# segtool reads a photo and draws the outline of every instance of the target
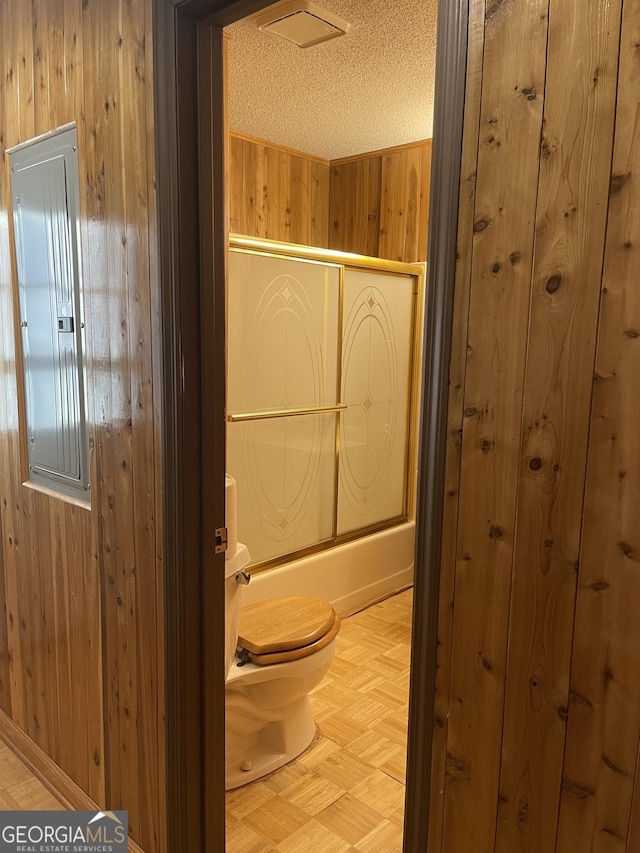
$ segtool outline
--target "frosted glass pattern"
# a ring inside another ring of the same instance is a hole
[[[405,512],[409,398],[410,388],[413,303],[413,279],[406,276],[366,271],[345,270],[343,320],[342,401],[348,408],[341,416],[338,509],[338,535],[400,516]]]
[[[337,402],[338,329],[340,268],[334,265],[234,251],[230,252],[229,283],[228,412],[238,414],[333,405]],[[228,424],[227,469],[237,480],[238,536],[248,547],[255,564],[317,543],[333,536],[334,516],[336,414],[323,414]]]
[[[228,411],[233,413],[261,410],[296,408],[335,404],[338,386],[337,370],[339,285],[340,271],[336,266],[286,258],[280,258],[231,250],[229,259],[228,340]]]
[[[328,540],[333,534],[333,516],[335,469],[336,414],[322,414],[228,424],[227,447],[228,467],[237,481],[238,540],[247,544],[253,563],[262,562]]]
[[[269,562],[362,529],[401,518],[406,512],[411,366],[413,335],[414,276],[365,270],[236,248],[230,251],[228,311],[228,389],[227,470],[237,482],[237,539],[248,546],[253,564]],[[347,407],[342,411],[291,414],[292,410],[321,409],[341,404]]]

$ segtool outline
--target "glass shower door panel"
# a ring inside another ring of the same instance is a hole
[[[233,250],[229,252],[228,337],[228,412],[235,413],[335,405],[338,391],[337,365],[340,269],[334,265],[264,255]]]
[[[346,269],[344,283],[342,369],[342,401],[348,407],[341,415],[337,534],[343,534],[401,516],[406,513],[406,494],[413,315],[413,280],[412,276]]]
[[[331,538],[333,534],[336,414],[309,415],[227,424],[227,451],[228,469],[237,480],[237,521],[238,539],[248,547],[253,563],[260,563],[316,544]]]
[[[229,259],[228,329],[228,416],[248,419],[228,423],[227,471],[237,480],[237,537],[249,547],[253,563],[260,563],[329,539],[333,535],[335,506],[335,453],[336,413],[285,415],[292,410],[320,409],[336,405],[338,390],[338,352],[340,267],[331,264],[232,250]]]

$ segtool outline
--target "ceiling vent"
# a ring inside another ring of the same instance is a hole
[[[350,24],[338,16],[321,8],[314,3],[306,0],[292,0],[294,1],[277,4],[255,18],[256,24],[260,30],[286,39],[301,47],[309,47],[342,35],[348,31]]]

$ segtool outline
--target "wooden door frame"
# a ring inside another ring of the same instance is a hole
[[[213,528],[224,524],[225,384],[224,337],[225,259],[222,28],[271,4],[269,0],[154,0],[154,75],[160,279],[163,333],[163,464],[165,539],[166,726],[167,770],[167,849],[174,853],[223,853],[225,846],[224,801],[224,623],[223,556],[213,554]],[[414,619],[413,624],[404,850],[427,851],[431,760],[445,448],[468,27],[469,0],[439,0],[435,111],[430,212],[427,299],[418,497]]]

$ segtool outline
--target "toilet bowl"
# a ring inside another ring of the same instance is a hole
[[[279,768],[299,755],[312,741],[316,731],[307,694],[322,680],[328,670],[335,651],[335,639],[341,623],[330,604],[317,598],[295,597],[265,601],[241,610],[241,590],[248,577],[243,570],[250,560],[245,545],[238,544],[236,554],[225,562],[226,636],[226,662],[227,670],[225,690],[226,730],[226,789],[230,790],[253,781]]]

